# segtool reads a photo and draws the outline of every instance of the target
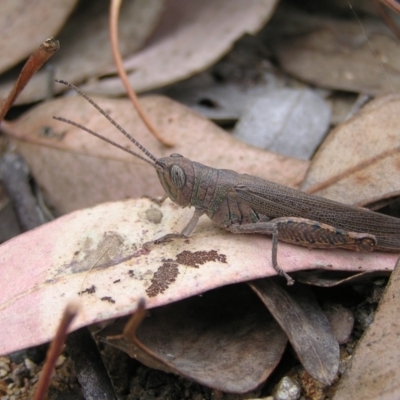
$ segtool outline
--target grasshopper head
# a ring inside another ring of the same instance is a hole
[[[183,207],[189,206],[191,202],[192,192],[194,181],[194,173],[192,161],[178,154],[172,154],[171,156],[158,159],[155,164],[158,176],[163,187],[170,199],[179,205]]]

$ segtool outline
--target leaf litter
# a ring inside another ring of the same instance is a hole
[[[149,250],[143,248],[143,244],[167,233],[179,231],[191,217],[191,210],[181,209],[169,201],[160,208],[148,199],[109,203],[72,213],[17,237],[0,246],[2,256],[1,263],[5,288],[1,294],[1,306],[0,355],[49,340],[57,324],[58,317],[70,300],[80,298],[82,302],[82,311],[75,321],[75,328],[103,320],[125,315],[134,311],[140,298],[147,298],[147,307],[151,308],[189,297],[220,286],[276,275],[271,263],[271,241],[260,235],[234,235],[216,227],[205,217],[201,219],[193,237],[187,242],[177,240],[173,242],[155,246]],[[288,273],[295,270],[321,268],[355,271],[360,270],[390,270],[395,263],[396,255],[381,253],[366,254],[343,251],[314,251],[281,243],[279,247],[279,261]],[[160,210],[163,216],[160,224],[148,219],[148,208]],[[187,264],[187,250],[196,260],[195,266]],[[112,299],[114,303],[100,300],[104,297]],[[29,275],[25,265],[30,265]],[[158,281],[158,290],[153,289]],[[255,245],[260,249],[254,253]],[[8,337],[16,337],[12,342]],[[33,312],[39,308],[41,313]]]
[[[302,186],[303,190],[328,198],[350,204],[362,206],[375,202],[383,198],[394,197],[400,194],[399,182],[396,177],[400,160],[400,135],[396,117],[400,109],[400,99],[398,95],[387,95],[376,99],[367,104],[361,111],[352,118],[332,131],[322,145],[314,157]]]
[[[95,296],[97,293],[99,296],[100,302],[112,305],[117,303],[113,303],[109,300],[111,299],[115,301],[112,296],[104,296],[100,297],[101,293],[98,293],[101,289],[93,283],[85,282],[93,271],[97,272],[96,267],[97,264],[94,264],[94,260],[90,258],[91,251],[96,252],[96,251],[103,255],[106,254],[106,258],[108,257],[105,262],[98,264],[99,269],[106,269],[112,267],[112,262],[119,262],[121,256],[123,259],[124,251],[128,250],[122,245],[123,241],[120,240],[120,236],[114,234],[114,232],[109,232],[109,236],[105,235],[103,242],[101,240],[96,243],[100,244],[96,247],[96,244],[89,241],[85,241],[81,255],[82,257],[81,261],[87,262],[93,266],[93,268],[83,282],[80,289],[82,296]],[[177,253],[175,252],[175,256],[170,258],[165,258],[161,261],[166,264],[170,263],[175,265],[177,258],[175,257]],[[177,282],[171,279],[171,284],[163,291],[165,292],[171,289],[171,287]],[[110,240],[112,241],[117,238],[116,245],[107,246],[107,244]],[[279,256],[280,258],[285,245],[280,245]],[[172,228],[178,228],[174,230],[179,230],[180,223],[176,223]],[[191,245],[197,237],[197,233],[194,238],[189,239]],[[79,263],[79,252],[75,256],[75,263],[78,259],[78,265]],[[45,133],[52,132],[52,130],[43,129]],[[117,255],[115,259],[112,255],[113,250]],[[122,257],[118,250],[119,248],[122,248]],[[114,284],[116,285],[121,282],[116,279]],[[312,254],[314,255],[321,252],[313,251]],[[198,269],[202,269],[204,265],[200,265]],[[197,252],[202,252],[207,250],[197,250]],[[49,318],[57,319],[54,315]],[[160,292],[156,296],[164,294]],[[342,252],[348,255],[350,254],[347,252]],[[183,250],[180,254],[188,250]],[[143,256],[145,254],[139,254],[139,256]],[[128,271],[128,273],[132,274],[133,273]],[[55,160],[58,157],[54,157]],[[341,151],[339,148],[339,152]],[[154,151],[157,155],[156,151]],[[184,268],[188,268],[187,266]],[[187,273],[185,270],[185,274]]]
[[[126,323],[126,318],[96,334],[100,339],[121,349],[150,367],[180,374],[193,380],[224,392],[245,393],[258,387],[274,369],[281,357],[286,346],[287,339],[273,318],[246,286],[235,285],[208,292],[201,296],[193,297],[184,302],[178,302],[159,308],[152,309],[134,334],[134,340],[130,339],[132,332],[121,333]]]
[[[30,55],[46,37],[54,36],[59,32],[69,15],[73,10],[78,0],[56,0],[50,2],[46,0],[40,0],[33,3],[22,0],[9,1],[2,4],[2,12],[0,16],[0,29],[2,33],[2,38],[0,50],[2,55],[0,62],[0,73],[3,73]],[[2,94],[2,98],[7,97]],[[41,23],[45,20],[45,24]]]
[[[275,41],[273,45],[280,64],[287,73],[313,85],[339,90],[366,93],[374,95],[392,93],[400,88],[400,74],[399,43],[385,24],[377,18],[363,18],[361,23],[354,18],[348,20],[313,16],[294,8],[282,9],[273,16],[277,19],[271,21],[271,25],[274,29],[274,37],[278,36],[280,39]]]
[[[274,0],[254,0],[251,7],[239,0],[232,0],[228,2],[221,0],[204,0],[200,2],[193,0],[175,0],[170,1],[156,32],[143,50],[125,60],[125,68],[128,74],[131,85],[137,92],[147,91],[165,86],[189,77],[204,70],[217,61],[231,49],[234,42],[246,33],[254,34],[259,31],[271,16],[278,2]],[[126,93],[118,77],[109,75],[116,75],[115,68],[103,71],[105,76],[97,81],[93,81],[81,87],[87,92],[117,96]]]
[[[108,38],[108,2],[91,1],[80,2],[76,11],[66,23],[58,36],[63,50],[52,60],[51,69],[57,72],[57,76],[75,83],[81,82],[88,79],[101,69],[112,64],[112,56]],[[120,48],[123,55],[131,54],[138,50],[150,36],[158,22],[164,7],[164,0],[141,0],[137,1],[123,1],[120,22]],[[47,70],[41,70],[30,82],[15,104],[24,104],[46,99],[51,95],[48,88],[50,84],[52,93],[59,93],[65,89],[62,85],[53,85],[54,72]],[[16,74],[12,71],[0,79],[0,97],[5,97],[14,81]],[[41,12],[40,19],[44,18]]]
[[[141,161],[78,129],[52,119],[54,115],[70,116],[77,122],[105,135],[116,142],[131,148],[132,144],[110,124],[106,123],[104,117],[82,98],[74,96],[49,101],[36,107],[14,122],[4,123],[3,129],[14,138],[19,152],[23,155],[41,186],[50,204],[61,214],[103,202],[138,197],[145,195],[156,197],[164,193],[154,170]],[[226,168],[262,177],[290,186],[297,186],[303,179],[309,163],[258,149],[239,142],[213,123],[183,107],[178,103],[164,97],[156,96],[149,96],[142,99],[142,105],[165,138],[175,144],[173,151],[191,159],[218,168]],[[137,115],[132,112],[132,105],[128,100],[116,99],[94,98],[105,109],[129,132],[134,133],[135,138],[157,157],[169,156],[171,151],[152,138]]]

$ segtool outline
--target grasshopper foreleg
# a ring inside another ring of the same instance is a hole
[[[200,217],[204,214],[204,211],[196,208],[194,213],[192,217],[181,233],[173,233],[167,234],[153,241],[147,242],[144,245],[145,248],[149,248],[152,244],[159,244],[163,243],[168,242],[174,239],[180,239],[189,237],[195,228],[198,222]]]
[[[281,217],[266,222],[262,222],[247,224],[234,224],[227,228],[234,233],[255,233],[272,235],[272,263],[274,268],[280,275],[285,277],[289,286],[294,283],[293,279],[280,268],[277,261],[277,254],[278,240],[311,248],[342,248],[357,251],[372,251],[377,243],[376,237],[372,234],[352,232],[336,228],[330,225],[303,218]]]

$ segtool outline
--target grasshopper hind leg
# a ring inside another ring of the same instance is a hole
[[[293,285],[295,282],[293,278],[292,278],[279,266],[277,258],[278,248],[279,234],[279,230],[280,222],[277,223],[273,220],[269,221],[251,224],[234,224],[226,228],[233,233],[256,233],[267,234],[272,236],[272,265],[278,275],[283,277],[287,280],[287,285]]]
[[[377,244],[377,240],[375,236],[367,233],[352,232],[337,228],[333,226],[316,221],[303,218],[291,217],[279,217],[266,222],[262,222],[246,224],[233,224],[227,228],[234,233],[254,233],[272,235],[272,265],[278,274],[285,277],[289,286],[295,281],[279,267],[277,260],[277,254],[278,240],[297,245],[303,246],[308,248],[331,249],[339,248],[356,251],[373,251]]]
[[[294,279],[289,276],[279,265],[277,260],[278,240],[278,225],[276,225],[274,231],[272,235],[272,262],[273,268],[277,271],[278,275],[279,275],[285,278],[288,286],[292,285],[295,283]]]

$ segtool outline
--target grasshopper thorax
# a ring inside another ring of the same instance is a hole
[[[165,191],[169,198],[177,204],[183,207],[189,206],[191,202],[192,192],[194,184],[194,180],[195,176],[192,161],[178,154],[171,154],[171,156],[158,159],[155,164],[158,176]]]

